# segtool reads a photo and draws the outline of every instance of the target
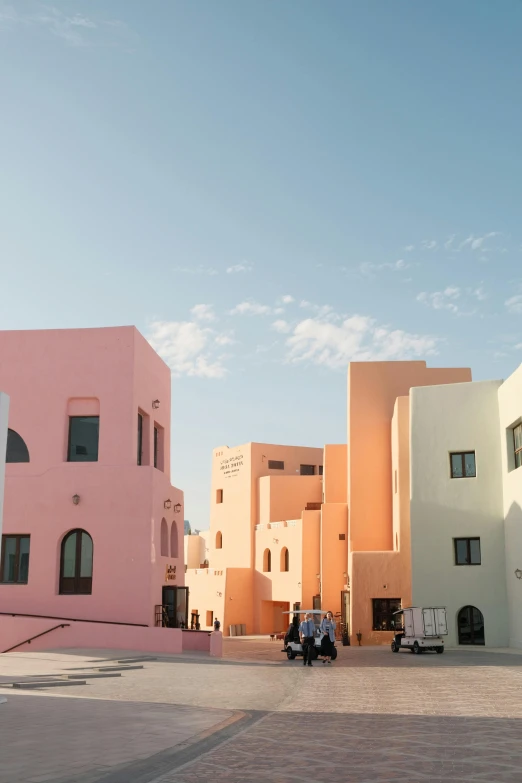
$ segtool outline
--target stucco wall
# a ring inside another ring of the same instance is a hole
[[[492,381],[412,389],[411,394],[411,537],[412,559],[412,598],[415,605],[443,605],[448,609],[448,645],[457,644],[457,613],[464,605],[476,606],[484,614],[486,646],[503,647],[508,641],[501,455],[499,436],[498,390],[500,382]],[[454,537],[480,537],[482,565],[474,566],[456,566],[454,554]],[[451,479],[450,452],[476,451],[476,478]]]
[[[258,523],[263,524],[283,520],[300,518],[302,511],[306,509],[307,503],[322,503],[322,482],[320,476],[302,476],[298,475],[288,476],[267,476],[259,478],[259,511]]]
[[[348,448],[346,444],[329,444],[324,446],[324,473],[323,477],[324,503],[347,503],[347,492],[348,470],[347,462],[348,452]]]
[[[500,435],[503,481],[503,503],[505,523],[506,578],[509,616],[510,622],[510,646],[522,648],[522,579],[518,579],[515,574],[516,569],[522,570],[522,467],[515,469],[512,427],[522,422],[522,364],[513,375],[512,374],[498,390],[500,425]]]
[[[327,503],[322,506],[321,523],[321,590],[322,608],[335,614],[341,610],[341,593],[347,581],[348,565],[348,547],[347,534],[348,530],[347,517],[347,503]]]
[[[1,543],[3,515],[3,507],[5,480],[5,462],[7,439],[8,420],[9,408],[9,399],[7,395],[0,391],[0,541]]]

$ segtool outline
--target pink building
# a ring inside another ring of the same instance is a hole
[[[0,333],[0,388],[10,396],[3,533],[0,566],[0,652],[34,635],[47,632],[26,649],[88,646],[178,652],[187,647],[209,647],[208,633],[202,641],[180,629],[187,624],[188,599],[184,581],[183,546],[183,492],[170,484],[171,371],[134,327]],[[60,620],[67,625],[50,632]]]

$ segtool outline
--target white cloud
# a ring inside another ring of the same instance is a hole
[[[454,286],[448,286],[444,291],[434,292],[433,293],[423,292],[419,293],[417,297],[417,301],[421,302],[437,310],[448,310],[455,313],[459,312],[459,307],[455,304],[455,300],[460,298],[461,293],[459,288]]]
[[[194,318],[197,320],[210,322],[216,320],[216,317],[213,311],[213,306],[205,304],[196,304],[190,311]]]
[[[423,249],[432,250],[437,248],[437,242],[434,240],[424,240],[421,242],[421,246]]]
[[[414,246],[414,245],[409,244],[411,245],[408,245],[403,248],[405,252],[411,252],[415,249]]]
[[[226,269],[226,273],[229,274],[239,273],[252,271],[252,265],[248,264],[237,264],[232,266],[231,266]]]
[[[429,356],[437,352],[438,339],[428,335],[418,335],[399,330],[392,330],[385,326],[378,325],[374,319],[364,316],[354,315],[337,324],[314,318],[305,319],[295,326],[293,333],[286,341],[288,350],[287,361],[295,363],[300,362],[308,362],[334,369],[344,369],[350,361],[379,361],[405,359]]]
[[[370,262],[364,262],[359,265],[359,272],[365,277],[374,278],[376,277],[376,273],[382,270],[389,270],[397,272],[406,270],[413,265],[403,259],[398,259],[397,261],[391,262],[385,262],[378,264]]]
[[[487,294],[486,294],[482,285],[480,285],[480,286],[474,289],[469,289],[469,293],[473,296],[479,301],[483,301],[487,299]]]
[[[281,319],[276,321],[272,323],[271,328],[275,331],[282,333],[287,333],[292,330],[290,324],[286,321]]]
[[[90,18],[81,13],[68,14],[55,7],[43,5],[37,13],[25,13],[15,9],[14,4],[0,8],[0,25],[6,25],[22,27],[38,26],[45,29],[49,33],[72,47],[83,47],[92,45],[95,40],[97,45],[100,41],[100,34],[113,36],[115,34],[128,32],[127,26],[119,20],[96,19]],[[96,39],[91,37],[96,33]]]
[[[459,244],[458,249],[459,251],[464,249],[468,247],[472,250],[479,250],[482,252],[487,252],[487,248],[484,247],[484,244],[487,239],[499,236],[499,232],[489,232],[482,236],[475,237],[474,235],[469,235],[464,241]]]
[[[254,301],[244,301],[234,307],[230,312],[231,315],[267,315],[276,312],[271,306],[260,304]]]
[[[294,302],[295,301],[293,296],[287,294],[282,297],[281,300],[284,304],[290,304]]]
[[[522,295],[517,295],[512,297],[505,301],[505,305],[509,312],[518,314],[522,313]]]
[[[225,345],[231,345],[237,343],[233,335],[234,335],[233,331],[228,333],[219,334],[215,337],[214,342],[218,345],[224,346]]]
[[[174,267],[174,272],[193,275],[198,275],[213,276],[218,275],[218,270],[212,267],[205,267],[201,265],[196,266],[182,266]]]
[[[169,366],[175,376],[191,376],[215,379],[224,377],[227,371],[220,356],[212,356],[212,343],[214,339],[214,334],[212,330],[194,322],[157,321],[150,324],[148,340],[151,345]]]
[[[451,250],[455,239],[455,234],[452,234],[444,244],[444,248],[447,250]]]

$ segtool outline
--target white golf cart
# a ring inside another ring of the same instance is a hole
[[[321,617],[325,614],[324,610],[299,610],[283,612],[283,615],[287,615],[299,618],[299,624],[306,614],[311,614],[315,624],[313,660],[315,660],[324,653],[321,652],[321,643],[325,634],[321,633],[320,628],[320,623]],[[292,660],[299,656],[303,656],[303,649],[300,642],[298,630],[296,632],[295,627],[292,623],[285,635],[284,647],[282,651],[286,654],[288,659]],[[337,658],[337,650],[334,646],[331,652],[331,657],[333,661]]]
[[[396,653],[403,649],[408,649],[415,654],[419,654],[425,651],[434,651],[439,654],[444,653],[444,642],[442,637],[448,633],[445,607],[408,607],[394,613],[396,620],[395,635],[391,645],[392,652]]]

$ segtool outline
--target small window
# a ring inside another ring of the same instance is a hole
[[[30,542],[30,536],[26,535],[3,535],[2,540],[0,570],[0,582],[4,583],[19,584],[27,584],[28,580]]]
[[[339,534],[339,540],[342,541],[346,540],[346,534],[342,533],[343,534]]]
[[[27,463],[30,461],[29,456],[29,452],[24,440],[17,432],[11,429],[8,429],[7,438],[6,463]]]
[[[265,549],[263,556],[263,572],[271,572],[271,553],[270,549]]]
[[[284,461],[270,460],[268,462],[268,469],[271,470],[284,470]]]
[[[71,416],[69,419],[69,429],[68,462],[94,462],[98,461],[99,430],[99,416]]]
[[[323,475],[323,465],[319,465],[318,468],[318,475],[321,476]]]
[[[450,453],[451,469],[451,478],[463,478],[476,477],[476,472],[475,451],[470,452],[454,453]]]
[[[67,534],[62,541],[60,565],[60,594],[92,594],[93,557],[93,542],[91,537],[85,530],[77,529]]]
[[[173,520],[170,533],[170,554],[171,558],[178,558],[179,554],[178,533],[177,524]]]
[[[159,425],[155,423],[154,426],[154,459],[153,463],[155,468],[162,471],[164,470],[164,429]]]
[[[206,626],[208,627],[212,627],[213,625],[213,611],[208,611],[207,609],[206,614]]]
[[[222,534],[219,530],[216,535],[216,549],[222,549]]]
[[[305,465],[301,464],[300,467],[300,475],[315,475],[315,466],[313,465]]]
[[[223,489],[219,489],[217,490],[216,491],[216,503],[218,504],[222,504],[223,502]]]
[[[458,538],[454,539],[455,555],[455,565],[481,565],[481,557],[480,538]]]
[[[280,572],[289,572],[289,551],[287,547],[283,547],[281,551],[280,562]]]
[[[142,465],[143,451],[143,415],[140,413],[138,413],[137,428],[137,465],[140,466]]]
[[[513,430],[515,464],[515,468],[522,467],[522,424],[518,424]]]
[[[401,599],[392,598],[390,599],[372,599],[373,617],[373,631],[391,631],[395,629],[396,621],[394,613],[401,609]]]
[[[169,553],[168,548],[168,525],[166,519],[162,517],[160,528],[160,552],[161,556],[168,557]]]

